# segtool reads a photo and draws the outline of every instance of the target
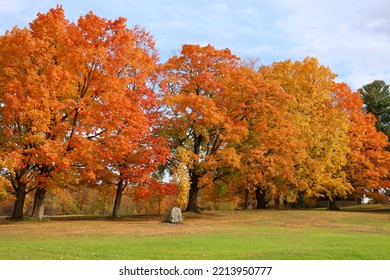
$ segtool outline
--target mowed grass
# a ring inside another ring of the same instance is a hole
[[[364,260],[372,259],[379,260],[390,260],[390,209],[382,207],[366,209],[356,207],[347,211],[332,212],[321,210],[308,210],[304,211],[290,210],[239,211],[229,212],[207,212],[200,214],[184,213],[184,223],[180,225],[163,224],[160,217],[128,217],[117,220],[98,218],[93,219],[71,218],[53,219],[45,222],[10,222],[2,218],[0,222],[0,259],[6,260],[37,259],[70,260],[86,259],[91,260],[103,259],[107,260],[134,259],[140,260],[151,259],[155,260],[196,259],[256,259],[283,260],[294,259],[299,260],[316,259],[337,260],[341,259]]]

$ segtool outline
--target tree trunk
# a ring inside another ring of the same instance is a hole
[[[115,199],[114,204],[112,218],[118,218],[120,217],[119,212],[120,214],[120,208],[121,200],[123,193],[124,190],[126,185],[125,184],[124,180],[120,180],[117,185],[117,190]]]
[[[26,186],[24,183],[18,182],[18,187],[16,190],[16,199],[14,205],[13,212],[11,218],[12,219],[19,220],[23,219],[23,215],[24,205],[26,193]]]
[[[340,210],[336,205],[336,200],[334,199],[333,198],[330,202],[328,210],[336,211]]]
[[[257,205],[256,209],[266,209],[266,207],[267,203],[265,198],[266,192],[259,187],[255,190]]]
[[[246,211],[249,207],[249,190],[246,189],[245,192],[245,199],[244,208]]]
[[[44,214],[44,207],[43,203],[46,195],[46,189],[41,187],[38,187],[35,193],[34,198],[34,203],[31,217],[40,220],[43,218]]]
[[[295,205],[297,206],[293,207],[299,209],[303,209],[307,208],[305,206],[305,199],[304,194],[305,192],[300,191],[298,192],[298,196],[297,203]]]
[[[189,171],[189,175],[191,183],[190,184],[189,196],[187,208],[186,210],[189,211],[193,212],[200,213],[200,209],[198,205],[199,180],[199,174],[197,174],[197,164],[194,163],[194,165]],[[200,153],[200,149],[203,138],[202,134],[198,135],[194,132],[193,134],[194,140],[194,144],[193,151],[195,155],[199,155]]]
[[[286,207],[288,206],[288,201],[286,196],[283,196],[283,206]]]
[[[274,204],[275,204],[274,208],[277,209],[281,208],[280,207],[280,198],[278,197],[274,199]]]
[[[199,181],[199,177],[194,170],[190,172],[191,176],[190,175],[191,180],[188,203],[187,210],[188,211],[199,213],[200,213],[200,209],[198,205],[198,195],[199,189],[198,185]]]
[[[197,200],[198,198],[198,193],[199,189],[198,187],[191,183],[191,185],[189,193],[189,198],[188,202],[187,211],[196,212],[196,213],[200,213],[200,211]]]
[[[159,194],[158,199],[158,215],[161,215],[161,197]]]
[[[199,213],[200,213],[200,209],[198,205],[198,195],[199,189],[198,185],[199,181],[199,177],[196,173],[195,170],[191,170],[190,173],[191,182],[190,185],[189,196],[187,210],[188,211]]]

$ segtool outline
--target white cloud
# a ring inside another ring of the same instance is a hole
[[[339,75],[339,79],[347,82],[355,89],[375,79],[383,79],[390,84],[390,51],[390,22],[388,15],[390,8],[390,1],[376,0],[279,0],[267,1],[245,0],[214,0],[185,1],[173,0],[169,1],[153,0],[144,1],[132,0],[97,0],[93,1],[57,0],[36,1],[34,5],[28,0],[1,0],[0,6],[0,30],[1,34],[14,25],[25,26],[33,19],[38,11],[45,12],[59,3],[63,5],[68,18],[75,21],[81,15],[93,10],[97,15],[108,18],[127,17],[129,26],[138,25],[144,26],[155,38],[163,60],[169,57],[185,43],[204,44],[210,43],[219,48],[229,48],[237,55],[243,58],[252,57],[260,57],[262,63],[269,63],[290,58],[295,60],[310,56],[318,57],[321,63],[329,66]]]
[[[375,0],[367,1],[337,1],[331,0],[325,1],[294,1],[280,0],[279,5],[287,11],[287,15],[279,17],[277,28],[289,39],[291,46],[285,50],[291,57],[301,58],[307,55],[318,57],[322,63],[328,65],[355,89],[368,82],[367,79],[388,79],[390,71],[387,69],[390,62],[390,31],[388,15],[382,11],[390,11],[390,6],[389,2]]]

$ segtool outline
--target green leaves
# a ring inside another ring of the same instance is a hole
[[[384,82],[385,81],[377,80],[370,84],[364,85],[362,88],[358,89],[363,100],[364,104],[364,111],[372,114],[377,118],[376,127],[378,131],[381,131],[387,135],[390,140],[390,96],[389,85]]]

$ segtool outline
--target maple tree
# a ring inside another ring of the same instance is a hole
[[[87,104],[89,111],[87,116],[93,121],[94,127],[88,126],[75,127],[87,135],[97,136],[94,142],[99,155],[93,159],[89,158],[87,163],[94,162],[92,167],[94,174],[102,180],[115,185],[117,189],[113,212],[113,217],[118,217],[121,197],[126,186],[130,185],[135,186],[156,183],[151,181],[151,172],[164,162],[168,152],[165,140],[156,135],[157,124],[159,117],[157,100],[153,87],[156,80],[156,74],[158,57],[154,47],[154,42],[149,34],[138,27],[129,31],[125,25],[125,20],[121,18],[113,22],[109,21],[103,21],[94,15],[90,14],[80,20],[81,31],[77,45],[81,45],[80,52],[91,48],[91,56],[86,60],[84,77],[90,77],[86,84],[95,89],[89,94],[98,98],[98,102]],[[96,65],[97,74],[95,78],[88,65]],[[94,34],[94,30],[106,30],[107,34]],[[85,34],[91,34],[93,38],[85,38]],[[93,30],[86,32],[82,28]],[[100,73],[104,68],[104,74]]]
[[[165,78],[161,86],[164,96],[164,100],[167,107],[165,127],[165,131],[173,154],[179,153],[175,160],[185,160],[184,165],[176,168],[182,171],[187,169],[189,181],[189,193],[187,211],[199,211],[198,200],[198,191],[209,186],[213,186],[234,170],[240,168],[240,159],[234,147],[234,143],[238,143],[247,132],[246,127],[229,112],[230,92],[224,80],[228,78],[230,71],[238,66],[238,59],[228,49],[218,50],[210,45],[202,47],[198,45],[183,45],[181,54],[172,57],[165,63]],[[185,189],[188,181],[186,178],[182,185]]]
[[[151,88],[155,73],[157,58],[152,37],[141,28],[127,29],[125,18],[119,18],[113,21],[100,18],[92,13],[80,17],[78,24],[67,22],[62,7],[58,7],[45,14],[39,14],[36,20],[30,24],[30,29],[21,29],[15,28],[1,38],[1,78],[2,124],[7,139],[3,142],[1,158],[6,175],[14,188],[17,197],[14,210],[13,218],[21,218],[23,214],[23,202],[26,194],[37,188],[41,204],[48,186],[62,186],[68,183],[73,185],[81,181],[96,182],[103,169],[110,172],[119,190],[123,189],[132,176],[145,176],[159,163],[164,161],[164,141],[155,135],[157,116],[155,93]],[[114,169],[119,165],[122,169]]]
[[[344,112],[332,108],[331,98],[334,75],[329,68],[320,65],[317,59],[307,58],[302,61],[293,62],[289,60],[283,62],[275,63],[269,67],[263,67],[261,72],[268,78],[278,81],[284,90],[291,95],[292,99],[289,109],[293,115],[292,119],[299,131],[297,135],[304,147],[304,154],[295,160],[295,182],[292,190],[295,197],[327,197],[332,203],[335,197],[346,197],[352,190],[343,168],[346,164],[347,160],[346,156],[349,150],[347,133],[348,129],[348,119]],[[333,202],[330,207],[334,207]]]
[[[335,83],[334,88],[334,94],[332,97],[335,108],[347,113],[350,123],[348,133],[349,139],[350,151],[347,155],[347,164],[345,167],[347,178],[354,188],[355,194],[359,197],[366,196],[374,199],[375,201],[386,202],[386,197],[381,192],[382,188],[390,187],[389,179],[390,163],[390,153],[386,149],[388,144],[386,134],[376,131],[377,119],[371,114],[363,114],[363,100],[358,92],[354,92],[344,83]]]
[[[294,124],[289,120],[290,116],[288,109],[290,97],[277,83],[267,80],[258,72],[246,64],[231,73],[227,86],[230,91],[230,105],[236,108],[230,108],[236,119],[242,120],[249,132],[236,148],[240,156],[242,164],[239,172],[234,173],[236,188],[244,189],[246,195],[254,191],[256,195],[257,208],[265,208],[267,203],[265,196],[269,196],[268,200],[277,197],[280,192],[293,178],[293,159],[298,150],[298,142],[294,139],[295,133]]]
[[[11,184],[16,197],[12,218],[18,219],[22,217],[25,195],[44,183],[47,175],[53,168],[51,161],[61,145],[53,137],[48,135],[52,122],[59,118],[51,113],[57,105],[49,96],[49,92],[54,91],[58,93],[62,89],[67,90],[66,86],[63,87],[61,79],[62,73],[53,65],[51,56],[53,49],[45,42],[34,37],[32,32],[26,28],[22,29],[15,28],[1,37],[1,58],[0,62],[1,72],[0,76],[2,103],[2,126],[5,134],[5,138],[1,145],[1,160],[5,176]]]

